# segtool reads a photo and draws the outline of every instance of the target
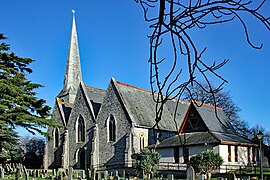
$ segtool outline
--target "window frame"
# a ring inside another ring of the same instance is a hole
[[[112,114],[110,114],[107,119],[106,127],[107,129],[107,142],[114,142],[116,141],[117,129],[117,122],[115,118]]]
[[[82,115],[79,115],[78,119],[77,117],[76,126],[76,141],[77,143],[81,143],[86,141],[86,132],[85,121]]]

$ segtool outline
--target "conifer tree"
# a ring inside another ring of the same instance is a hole
[[[34,60],[27,58],[23,58],[16,56],[14,52],[10,52],[10,48],[8,44],[4,43],[3,40],[6,39],[4,35],[0,33],[0,124],[5,126],[6,125],[12,128],[16,126],[20,126],[32,133],[38,132],[42,134],[47,134],[40,129],[53,124],[52,120],[47,119],[49,116],[50,107],[46,105],[44,99],[39,99],[35,91],[38,88],[42,87],[42,85],[34,83],[27,79],[27,74],[32,73],[32,69],[28,67]]]
[[[0,164],[2,164],[8,161],[9,160],[14,162],[19,160],[20,153],[19,150],[18,141],[19,141],[17,132],[13,131],[15,130],[11,128],[2,122],[0,122]]]

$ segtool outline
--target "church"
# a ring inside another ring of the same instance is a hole
[[[184,169],[186,164],[190,157],[205,150],[212,150],[221,155],[224,160],[224,164],[237,165],[256,164],[257,160],[257,145],[252,142],[237,135],[221,108],[216,108],[218,119],[215,113],[215,107],[205,104],[199,107],[191,102],[173,100],[166,102],[162,118],[159,125],[159,129],[153,129],[155,122],[155,103],[153,100],[151,91],[147,90],[124,83],[112,78],[108,84],[108,88],[105,90],[85,85],[82,81],[82,77],[75,17],[73,13],[71,34],[63,88],[56,97],[53,109],[53,117],[55,122],[61,126],[57,128],[48,127],[48,133],[53,137],[46,140],[44,163],[44,169],[68,168],[72,167],[76,169],[84,169],[88,168],[98,170],[117,170],[122,169],[129,170],[133,170],[138,153],[145,147],[154,148],[161,154],[160,169],[172,169],[177,167],[179,171],[180,164]],[[179,102],[175,121],[173,117],[175,106],[177,102]]]

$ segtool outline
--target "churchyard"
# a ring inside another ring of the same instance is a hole
[[[27,169],[21,164],[8,164],[0,167],[0,180],[9,180],[13,179],[20,180],[39,180],[43,179],[60,180],[73,180],[71,179],[78,180],[84,179],[86,180],[91,179],[102,180],[126,180],[130,179],[134,180],[145,179],[142,174],[142,173],[137,177],[132,176],[128,173],[123,170],[118,171],[116,170],[111,171],[107,170],[101,171],[91,171],[90,169],[84,170],[74,169],[70,167],[69,169],[52,169],[48,170],[40,169]],[[228,172],[221,174],[213,174],[210,180],[252,180],[259,179],[260,172],[258,166],[253,169],[241,169],[233,172],[228,170]],[[151,179],[162,180],[186,180],[184,179],[191,180],[196,180],[194,179],[203,180],[207,178],[203,174],[195,178],[195,173],[193,168],[189,167],[185,173],[175,173],[175,175],[172,173],[160,172]],[[264,178],[269,180],[270,176],[270,168],[264,168]]]

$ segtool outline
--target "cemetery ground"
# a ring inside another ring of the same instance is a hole
[[[94,178],[89,178],[89,170],[88,172],[83,170],[72,170],[72,178],[69,177],[67,172],[63,170],[52,170],[34,169],[30,169],[26,170],[24,167],[23,170],[14,170],[10,172],[5,172],[4,175],[4,179],[3,177],[3,173],[0,178],[2,180],[40,180],[44,179],[59,180],[67,180],[71,179],[75,180],[84,179],[92,179]],[[219,174],[213,174],[211,180],[215,180],[226,179],[228,180],[233,179],[240,179],[238,180],[246,179],[250,179],[252,180],[259,179],[260,172],[259,167],[257,167],[252,170],[248,171],[243,169],[232,172],[229,172],[218,175]],[[101,171],[96,173],[96,175],[95,179],[118,180],[125,180],[129,179],[136,180],[141,180],[141,178],[131,176],[127,177],[121,177],[121,173],[120,172],[119,176],[115,177],[113,172],[101,172]],[[160,180],[184,180],[187,178],[168,175],[161,175],[161,173],[160,173],[155,177],[151,179]],[[264,177],[270,178],[270,168],[266,168],[268,169],[264,169]],[[201,179],[205,179],[203,178],[198,178]],[[241,174],[241,178],[239,178],[240,176]]]

